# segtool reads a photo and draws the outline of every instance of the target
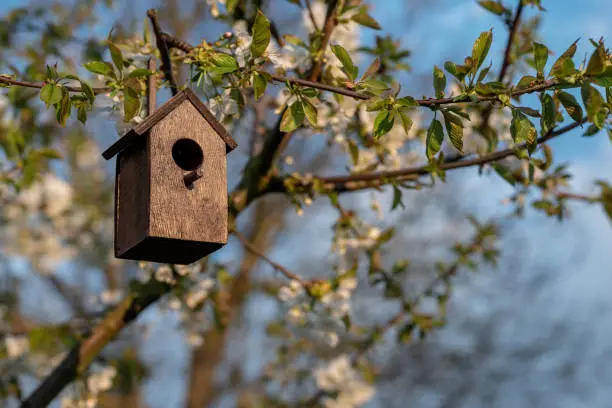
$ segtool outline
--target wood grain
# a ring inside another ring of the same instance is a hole
[[[178,264],[190,264],[222,247],[227,241],[227,222],[228,212],[227,201],[226,144],[190,101],[185,99],[139,139],[118,155],[116,187],[115,255],[119,258]],[[204,157],[200,170],[202,177],[194,181],[190,190],[185,184],[184,178],[189,172],[182,169],[176,164],[172,156],[172,148],[175,142],[183,138],[191,139],[201,147]]]
[[[151,220],[148,231],[150,236],[174,238],[183,240],[222,243],[227,242],[227,190],[225,144],[205,119],[201,117],[190,101],[185,101],[151,130]],[[175,163],[171,153],[173,144],[181,138],[188,138],[198,143],[205,155],[201,169],[204,176],[193,183],[193,189],[189,190],[185,185],[183,177],[186,172]]]

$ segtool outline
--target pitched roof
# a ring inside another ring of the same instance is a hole
[[[102,153],[103,156],[107,161],[129,146],[152,127],[158,123],[185,100],[189,100],[192,104],[221,138],[226,143],[226,153],[229,153],[238,145],[227,132],[223,126],[193,92],[188,88],[179,92],[179,93],[163,104],[141,123],[136,126]]]

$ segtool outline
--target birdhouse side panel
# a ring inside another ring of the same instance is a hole
[[[149,236],[198,242],[219,243],[227,243],[227,187],[225,143],[189,101],[185,100],[151,129],[151,195]],[[196,168],[202,168],[202,177],[194,181],[190,190],[185,182],[185,175]],[[179,157],[173,155],[173,148],[180,145],[189,147],[181,153],[187,156],[186,162],[181,162]],[[198,163],[198,153],[202,159]]]
[[[115,251],[117,256],[123,255],[146,238],[149,220],[149,166],[147,147],[147,141],[148,135],[144,135],[140,140],[119,154],[117,158],[116,175],[115,216]]]

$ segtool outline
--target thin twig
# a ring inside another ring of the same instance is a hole
[[[263,73],[270,75],[271,80],[281,83],[288,83],[301,86],[310,87],[350,97],[359,100],[368,100],[372,96],[343,87],[339,87],[318,82],[314,78],[311,74],[310,80],[293,77],[288,77],[267,72],[261,71]],[[481,96],[477,95],[476,97],[465,96],[460,98],[456,97],[432,98],[418,99],[414,101],[419,105],[426,107],[431,107],[450,104],[485,102],[499,101],[498,95],[486,96]],[[541,82],[532,86],[519,89],[514,89],[507,93],[509,97],[514,98],[526,94],[543,91],[553,88],[561,83],[557,80],[554,79]],[[179,49],[185,52],[193,51],[194,47],[183,41],[175,38],[164,32],[163,36],[168,46]]]
[[[155,9],[148,9],[147,15],[151,21],[156,39],[156,44],[160,52],[160,56],[162,63],[160,68],[165,75],[165,77],[169,84],[173,96],[178,93],[178,87],[173,75],[171,61],[168,48],[157,18],[157,14]]]
[[[305,0],[306,7],[309,15],[309,17],[313,25],[314,29],[318,32],[320,31],[313,12],[312,7],[310,0]]]
[[[374,182],[376,187],[383,184],[381,181],[387,180],[388,183],[400,177],[421,176],[426,175],[430,173],[429,165],[408,168],[388,171],[374,172],[343,176],[313,177],[323,184],[325,191],[336,191],[340,192],[347,191],[354,191],[365,188],[371,188],[366,182]],[[513,148],[509,148],[490,153],[476,158],[464,160],[448,162],[440,165],[440,169],[445,170],[452,170],[456,169],[482,165],[493,162],[515,155],[517,149],[526,148],[525,143]],[[542,144],[570,131],[582,125],[585,121],[581,122],[576,122],[558,129],[554,131],[550,131],[535,142],[538,144]],[[285,192],[284,182],[285,178],[293,176],[288,176],[272,180],[265,192]],[[303,187],[308,187],[310,184],[305,183],[300,185],[299,181],[292,186]],[[355,183],[352,187],[351,183]],[[360,185],[357,183],[365,183]]]
[[[555,195],[558,199],[568,199],[588,202],[589,203],[593,203],[601,201],[601,197],[597,196],[590,196],[576,193],[566,192],[560,192]]]
[[[0,75],[0,82],[1,84],[24,87],[41,89],[47,84],[43,82],[33,82],[21,80],[16,80],[6,76]],[[95,95],[100,94],[111,92],[111,88],[102,87],[104,88],[92,88]],[[78,87],[68,86],[64,86],[65,89],[71,92],[83,92],[82,88]]]
[[[503,81],[506,75],[508,69],[511,64],[510,58],[512,46],[520,23],[521,14],[523,9],[523,1],[519,0],[517,9],[512,22],[510,26],[509,31],[508,41],[505,49],[503,62],[498,77],[498,81],[501,82]]]
[[[319,77],[322,69],[324,57],[323,56],[331,38],[332,33],[337,24],[337,19],[336,17],[338,0],[332,0],[329,5],[323,30],[323,35],[317,56],[314,64],[309,74],[309,80],[316,81]]]
[[[275,269],[280,272],[288,279],[297,281],[304,285],[305,283],[301,277],[279,264],[269,258],[263,253],[253,246],[246,238],[243,234],[237,231],[234,231],[235,236],[240,240],[243,245],[248,251],[261,258],[269,264]]]

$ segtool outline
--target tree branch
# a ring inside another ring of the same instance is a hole
[[[502,82],[506,75],[508,69],[511,64],[510,58],[512,46],[517,32],[520,24],[520,20],[523,8],[523,1],[519,0],[517,9],[513,20],[510,26],[509,31],[509,35],[507,44],[505,49],[503,62],[498,77],[498,81]]]
[[[0,75],[0,84],[40,89],[44,87],[47,84],[43,82],[33,82],[20,80],[16,80],[6,76]],[[110,92],[112,88],[93,88],[94,94],[101,94]],[[64,86],[65,89],[71,92],[82,92],[82,89],[80,87]]]
[[[306,7],[309,15],[309,17],[313,25],[314,29],[318,32],[320,31],[313,12],[312,7],[310,0],[305,0]]]
[[[323,186],[324,192],[344,192],[361,190],[367,188],[378,187],[396,180],[413,180],[420,176],[426,175],[430,173],[428,165],[419,166],[396,170],[365,173],[344,176],[314,177],[313,179],[319,181]],[[482,165],[500,160],[507,157],[514,155],[517,148],[525,148],[527,144],[523,144],[517,147],[505,149],[493,152],[476,158],[463,160],[446,162],[439,166],[441,170],[452,170],[456,169]],[[574,129],[586,122],[584,121],[580,123],[576,122],[553,131],[550,131],[545,135],[537,140],[538,145],[553,139]],[[270,192],[286,192],[285,181],[292,176],[274,178],[270,183],[268,187],[263,193]],[[309,188],[313,183],[304,183],[297,180],[291,185],[296,188]]]
[[[323,30],[323,36],[315,62],[315,63],[310,72],[309,76],[310,80],[316,81],[319,77],[323,66],[323,56],[331,38],[332,33],[337,24],[336,14],[338,1],[336,0],[332,0],[329,5]]]
[[[293,77],[288,77],[267,72],[260,71],[269,75],[271,79],[276,82],[288,83],[305,87],[309,87],[334,93],[360,100],[368,100],[372,96],[343,87],[334,86],[317,82],[315,77],[310,74],[310,79],[304,79]],[[432,107],[450,104],[466,103],[487,102],[498,101],[498,95],[486,96],[477,95],[473,98],[466,95],[461,97],[427,98],[414,100],[419,106],[428,107]],[[550,79],[529,87],[523,88],[506,93],[511,99],[522,95],[551,89],[561,83],[555,79]],[[166,33],[161,34],[168,46],[179,49],[185,52],[193,51],[194,47],[183,41],[175,38]]]
[[[286,268],[267,257],[264,253],[258,250],[251,244],[243,234],[237,231],[234,231],[235,236],[236,236],[247,250],[253,254],[263,259],[275,269],[284,275],[288,279],[297,281],[304,285],[305,283],[300,276],[290,271]]]
[[[156,39],[156,43],[159,50],[162,63],[160,68],[164,73],[165,77],[169,84],[173,96],[178,93],[178,88],[172,72],[171,60],[169,54],[169,50],[157,19],[157,14],[155,9],[148,9],[147,15],[151,21]]]
[[[47,406],[59,393],[89,366],[99,353],[121,330],[135,319],[140,313],[157,300],[170,289],[170,286],[155,281],[157,291],[138,293],[133,293],[125,299],[96,326],[84,341],[77,343],[65,358],[42,382],[26,400],[22,403],[21,408],[38,408]]]

